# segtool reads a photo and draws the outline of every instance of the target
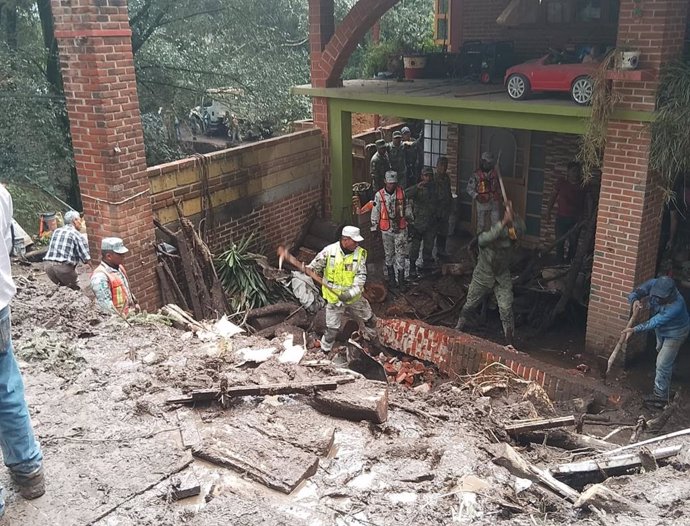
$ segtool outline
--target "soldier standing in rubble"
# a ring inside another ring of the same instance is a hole
[[[382,139],[378,139],[375,143],[377,150],[372,157],[370,163],[370,173],[372,181],[372,187],[375,192],[383,188],[385,184],[385,174],[392,169],[390,159],[388,155],[388,150],[386,142]]]
[[[513,295],[510,265],[513,249],[518,237],[524,230],[524,224],[520,219],[515,217],[512,207],[512,203],[507,201],[503,220],[497,222],[487,231],[478,235],[479,256],[467,294],[467,299],[454,329],[464,330],[467,324],[467,317],[482,301],[487,295],[493,291],[497,302],[505,336],[508,345],[512,345],[514,333],[514,321],[512,307]]]
[[[406,202],[405,193],[398,183],[398,174],[393,171],[388,171],[385,176],[385,186],[375,194],[374,205],[371,214],[371,232],[381,231],[389,283],[389,287],[403,286],[405,281],[405,260],[407,256],[407,235]],[[398,278],[396,283],[396,273]]]
[[[401,129],[402,141],[404,147],[406,171],[406,187],[414,185],[418,183],[419,172],[417,168],[419,151],[422,135],[413,141],[411,135],[411,131],[409,127],[404,127]]]
[[[452,209],[453,197],[451,187],[451,182],[447,172],[448,168],[448,158],[444,156],[438,158],[434,179],[437,197],[435,210],[436,220],[436,241],[437,255],[444,258],[448,255],[446,251],[446,244],[449,226],[449,221]]]
[[[467,192],[476,203],[477,219],[476,223],[477,233],[486,232],[500,220],[500,203],[501,199],[499,182],[498,177],[498,167],[493,156],[490,152],[485,152],[481,155],[480,166],[468,180]]]
[[[308,266],[315,272],[323,276],[322,296],[326,301],[326,330],[321,339],[321,349],[325,352],[331,352],[344,316],[348,313],[364,323],[366,329],[365,334],[371,338],[375,336],[376,320],[369,303],[362,295],[367,276],[366,262],[367,258],[367,251],[358,245],[363,241],[359,228],[352,226],[343,227],[340,241],[327,246],[318,254],[314,258]]]
[[[399,130],[392,133],[392,142],[387,144],[389,158],[392,171],[396,172],[398,179],[397,183],[399,187],[403,188],[407,185],[406,176],[405,145],[402,142],[402,134]]]
[[[418,275],[416,264],[419,256],[420,246],[423,242],[422,256],[424,268],[433,264],[432,253],[436,231],[436,221],[437,197],[436,184],[433,179],[433,169],[429,167],[424,167],[421,174],[421,181],[417,184],[406,189],[405,195],[413,201],[414,221],[410,227],[411,239],[409,254],[410,266],[409,275],[410,279],[417,279]]]

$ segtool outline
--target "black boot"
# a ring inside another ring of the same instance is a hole
[[[410,266],[408,278],[411,280],[415,280],[418,279],[418,275],[416,265],[413,261],[412,263],[411,261]]]
[[[387,270],[389,286],[391,288],[396,288],[397,286],[394,267],[392,266],[387,266]]]

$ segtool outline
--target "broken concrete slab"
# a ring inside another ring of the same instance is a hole
[[[192,473],[185,473],[180,476],[172,478],[171,484],[170,497],[176,501],[198,495],[201,493],[201,486],[197,477]]]
[[[313,407],[324,414],[355,421],[367,420],[376,423],[381,423],[386,421],[388,417],[388,387],[386,383],[369,380],[358,379],[351,383],[339,386],[338,391],[326,392],[318,392],[311,402]]]
[[[178,422],[183,446],[185,449],[197,446],[202,441],[196,424],[196,420],[192,411],[188,409],[181,408],[176,411],[176,415]]]
[[[318,468],[318,457],[301,449],[281,441],[268,437],[253,429],[244,428],[240,429],[227,425],[220,429],[202,431],[202,443],[191,451],[194,456],[218,465],[232,469],[270,488],[289,494],[303,481],[315,474]]]

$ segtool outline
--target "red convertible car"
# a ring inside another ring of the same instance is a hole
[[[592,97],[593,84],[592,77],[599,64],[595,61],[583,63],[576,57],[553,51],[544,57],[511,67],[506,72],[504,81],[507,93],[511,99],[520,100],[527,98],[532,92],[569,92],[574,102],[581,105],[589,104]]]

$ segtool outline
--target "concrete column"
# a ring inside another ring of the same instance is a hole
[[[635,285],[654,276],[663,206],[659,175],[649,171],[648,164],[651,138],[646,123],[612,120],[608,127],[606,149],[604,156],[588,317],[586,344],[589,351],[610,354],[622,328],[626,325],[629,314],[627,295]],[[630,42],[641,51],[640,68],[649,71],[650,81],[614,81],[614,89],[622,96],[618,107],[629,110],[654,111],[660,70],[663,65],[679,55],[683,43],[689,3],[685,0],[650,0],[640,3],[633,0],[622,0],[620,6],[618,37],[618,47]]]
[[[143,136],[137,92],[127,5],[126,0],[51,0],[65,90],[66,102],[74,148],[74,156],[88,228],[91,256],[100,259],[100,242],[103,237],[113,236],[122,237],[130,250],[126,262],[133,292],[146,309],[155,309],[159,304],[159,292],[155,273],[154,228]]]

